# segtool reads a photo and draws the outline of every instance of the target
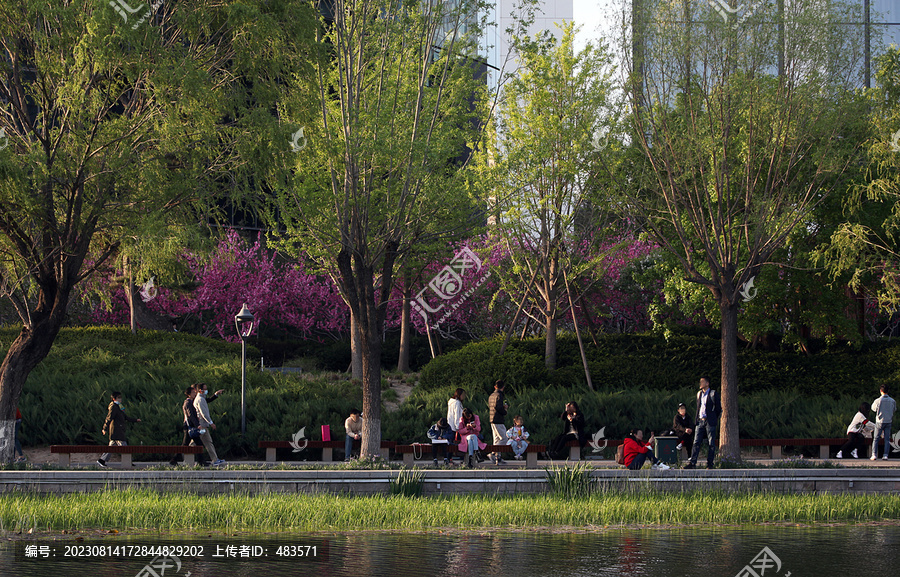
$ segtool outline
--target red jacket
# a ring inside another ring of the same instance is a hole
[[[630,437],[626,437],[624,441],[624,458],[625,466],[628,467],[639,453],[646,453],[650,450],[646,443],[637,441]]]

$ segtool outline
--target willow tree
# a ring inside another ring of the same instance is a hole
[[[900,306],[900,48],[893,46],[876,59],[876,87],[869,91],[871,106],[868,119],[871,135],[866,144],[868,156],[866,181],[853,188],[844,206],[847,219],[832,236],[831,242],[820,255],[835,280],[845,274],[851,274],[850,285],[857,293],[869,292],[875,296],[882,309],[893,312]]]
[[[0,268],[3,294],[11,300],[23,325],[0,366],[0,459],[11,460],[15,409],[28,374],[46,357],[63,323],[74,287],[119,252],[122,242],[151,222],[172,221],[181,216],[196,221],[222,182],[234,191],[249,183],[250,165],[239,152],[257,147],[245,141],[259,138],[252,128],[253,105],[265,105],[266,75],[279,68],[275,59],[286,53],[278,39],[300,37],[299,24],[291,24],[306,7],[298,2],[284,14],[238,2],[207,1],[143,4],[133,13],[113,3],[81,2],[49,3],[38,0],[10,0],[0,4],[0,123],[4,137],[0,143]]]
[[[424,221],[432,221],[429,230],[436,230],[445,211],[440,209],[466,196],[467,172],[458,161],[467,146],[472,147],[479,127],[472,103],[485,84],[476,72],[480,67],[476,49],[481,5],[470,2],[363,0],[334,0],[322,13],[315,75],[306,82],[297,78],[293,99],[286,99],[282,111],[304,135],[286,171],[272,175],[278,191],[278,219],[288,229],[285,245],[303,251],[334,279],[357,324],[362,360],[363,433],[361,455],[378,455],[381,436],[381,355],[384,320],[398,261],[410,247],[411,233]],[[315,114],[307,113],[309,102],[313,102]]]
[[[816,0],[796,0],[728,16],[684,1],[646,0],[635,4],[629,41],[632,74],[627,85],[631,101],[632,136],[637,152],[623,181],[623,201],[658,244],[676,258],[686,281],[706,287],[718,307],[721,327],[721,395],[723,408],[719,444],[723,458],[739,460],[737,345],[737,317],[745,284],[756,276],[797,226],[815,226],[810,211],[843,182],[842,177],[859,147],[849,124],[862,111],[860,102],[850,94],[859,83],[862,38],[841,23],[850,20],[851,8],[840,2],[829,2],[826,9]]]

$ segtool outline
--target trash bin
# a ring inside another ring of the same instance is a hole
[[[678,444],[678,437],[672,436],[658,436],[654,438],[654,454],[657,459],[664,463],[673,464],[677,462],[678,458],[678,451],[676,448]]]

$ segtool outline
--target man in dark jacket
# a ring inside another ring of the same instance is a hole
[[[687,413],[686,405],[683,403],[678,404],[678,411],[673,420],[673,428],[679,440],[676,450],[679,451],[684,447],[689,455],[692,453],[694,426],[693,420]]]
[[[141,422],[141,420],[127,416],[121,406],[123,397],[121,392],[115,391],[111,394],[112,400],[108,408],[108,414],[104,423],[102,431],[103,436],[107,434],[107,429],[109,429],[109,446],[127,446],[126,431],[126,422]],[[107,467],[106,462],[110,457],[110,453],[104,453],[96,462],[102,467]]]
[[[693,450],[690,460],[684,468],[689,469],[695,468],[703,440],[708,441],[707,468],[713,469],[716,447],[716,435],[719,417],[721,413],[721,405],[717,392],[711,389],[708,378],[702,377],[700,381],[700,389],[697,394],[697,415]]]
[[[199,421],[194,404],[194,400],[198,392],[197,384],[189,386],[185,391],[186,398],[182,405],[183,419],[183,423],[182,427],[184,431],[182,446],[189,446],[194,440],[189,434],[190,429],[199,429]],[[223,389],[217,391],[206,399],[208,403],[213,401],[219,397],[225,390]],[[210,462],[205,454],[201,453],[198,458],[199,465],[206,465]],[[170,462],[170,466],[177,466],[179,455],[175,455]]]
[[[508,405],[505,400],[504,391],[505,385],[502,380],[497,380],[494,386],[494,391],[490,396],[488,401],[489,411],[489,418],[493,435],[493,439],[492,443],[495,445],[507,444],[508,440],[506,435],[505,418],[507,411]],[[499,465],[504,463],[500,453],[491,453],[490,456],[492,463]]]

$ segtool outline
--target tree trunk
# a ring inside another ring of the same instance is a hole
[[[722,458],[736,462],[741,461],[739,441],[738,402],[737,345],[737,303],[730,304],[725,297],[720,297],[721,327],[721,385],[720,389],[722,410],[720,425],[719,451]]]
[[[53,301],[51,306],[47,306],[47,293],[42,290],[39,299],[39,305],[33,313],[31,327],[24,326],[9,348],[0,368],[0,462],[11,462],[14,455],[14,441],[15,411],[24,385],[30,373],[48,354],[64,320],[69,296],[67,292],[58,289],[51,297]]]
[[[136,334],[137,330],[137,323],[135,314],[134,281],[128,257],[126,256],[124,259],[125,292],[127,301],[129,305],[130,327],[132,334]]]
[[[167,318],[150,309],[143,300],[137,287],[133,284],[128,287],[128,280],[126,280],[125,294],[128,301],[131,313],[132,333],[136,332],[136,327],[158,331],[172,331],[172,322]]]
[[[545,348],[545,364],[548,369],[555,369],[557,361],[557,320],[552,313],[546,316],[545,329],[546,329]]]
[[[353,379],[363,380],[363,353],[361,343],[360,326],[351,309],[350,327],[351,345],[351,374]]]
[[[410,358],[411,338],[411,321],[410,317],[411,311],[411,298],[412,292],[410,280],[406,277],[403,290],[401,317],[401,331],[397,370],[403,373],[407,373],[411,372],[409,362]]]
[[[360,458],[380,456],[381,430],[381,360],[382,344],[380,332],[375,321],[376,314],[374,303],[367,302],[360,305],[368,307],[370,311],[367,316],[370,320],[367,327],[360,327],[363,373],[363,423]]]

